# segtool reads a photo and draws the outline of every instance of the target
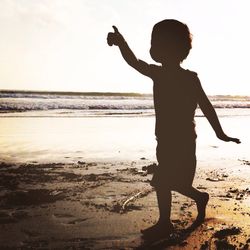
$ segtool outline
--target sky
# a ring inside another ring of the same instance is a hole
[[[154,63],[149,54],[152,26],[163,19],[177,19],[187,24],[193,36],[193,47],[188,57],[183,63],[183,67],[197,72],[206,94],[250,95],[250,78],[248,61],[250,57],[250,31],[249,27],[250,19],[249,11],[250,7],[250,0],[118,0],[0,0],[0,89],[64,91],[131,92],[152,93],[152,81],[128,66],[123,60],[117,47],[109,47],[106,42],[107,33],[112,31],[112,25],[116,25],[125,38],[137,57],[150,63]]]

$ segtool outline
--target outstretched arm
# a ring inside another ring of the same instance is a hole
[[[202,111],[208,120],[215,132],[217,137],[222,140],[227,142],[230,141],[237,143],[237,145],[241,141],[237,138],[230,137],[225,134],[222,128],[217,115],[211,103],[205,93],[200,84],[199,83],[198,98],[198,103]]]
[[[115,45],[118,46],[125,61],[132,67],[144,75],[151,77],[152,77],[153,71],[152,66],[141,60],[137,59],[133,52],[129,47],[127,43],[121,34],[118,30],[116,26],[113,26],[114,32],[112,32],[108,33],[107,41],[109,46]]]

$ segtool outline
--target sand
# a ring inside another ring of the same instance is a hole
[[[221,117],[223,126],[230,136],[238,136],[242,141],[241,145],[221,142],[216,138],[205,118],[197,118],[197,130],[198,134],[197,147],[197,171],[194,182],[195,187],[210,194],[206,219],[201,226],[194,228],[192,224],[197,215],[195,202],[173,191],[172,219],[175,231],[170,237],[160,240],[142,238],[140,231],[154,224],[158,218],[158,210],[155,192],[149,184],[151,177],[142,168],[155,163],[154,118],[95,118],[91,119],[11,118],[1,119],[0,129],[0,249],[204,249],[246,249],[250,248],[250,180],[250,157],[249,152],[250,142],[249,131],[250,121],[249,116]]]
[[[250,194],[248,176],[250,176],[250,161],[237,159],[233,162],[221,159],[225,167],[215,168],[198,168],[194,184],[197,188],[210,194],[210,198],[207,209],[207,216],[204,224],[196,228],[191,227],[197,213],[195,203],[191,200],[173,192],[172,220],[176,231],[168,238],[157,240],[145,240],[141,238],[140,230],[154,224],[159,216],[154,189],[149,184],[151,177],[142,168],[154,163],[143,157],[136,161],[118,162],[89,162],[79,161],[75,163],[51,163],[13,164],[1,163],[0,168],[1,197],[0,202],[1,209],[0,218],[0,243],[1,249],[154,249],[248,249],[250,241],[250,214],[249,210]]]

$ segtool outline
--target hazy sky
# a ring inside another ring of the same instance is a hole
[[[197,71],[207,94],[237,94],[250,95],[250,76],[249,69],[250,47],[249,15],[250,5],[250,0],[117,0],[0,0],[0,89],[54,90],[71,91],[152,92],[152,81],[141,75],[128,66],[122,59],[117,47],[109,47],[106,43],[106,36],[114,23],[120,29],[130,46],[138,57],[152,63],[149,53],[151,32],[154,24],[162,19],[173,18],[187,23],[193,35],[193,49],[182,67]]]

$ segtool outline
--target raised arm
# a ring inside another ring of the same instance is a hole
[[[200,108],[205,116],[208,120],[210,124],[215,132],[217,137],[222,140],[228,142],[228,141],[232,141],[238,144],[239,142],[240,144],[240,140],[237,138],[230,137],[225,134],[222,128],[215,110],[212,105],[201,86],[200,82],[198,85],[198,103]]]
[[[109,46],[115,45],[119,47],[121,53],[125,61],[132,67],[138,71],[142,74],[148,76],[152,78],[152,77],[154,73],[154,69],[153,65],[148,64],[145,62],[141,60],[137,59],[133,52],[129,47],[127,43],[122,35],[118,30],[116,26],[113,26],[114,32],[112,32],[108,33],[107,41]]]

